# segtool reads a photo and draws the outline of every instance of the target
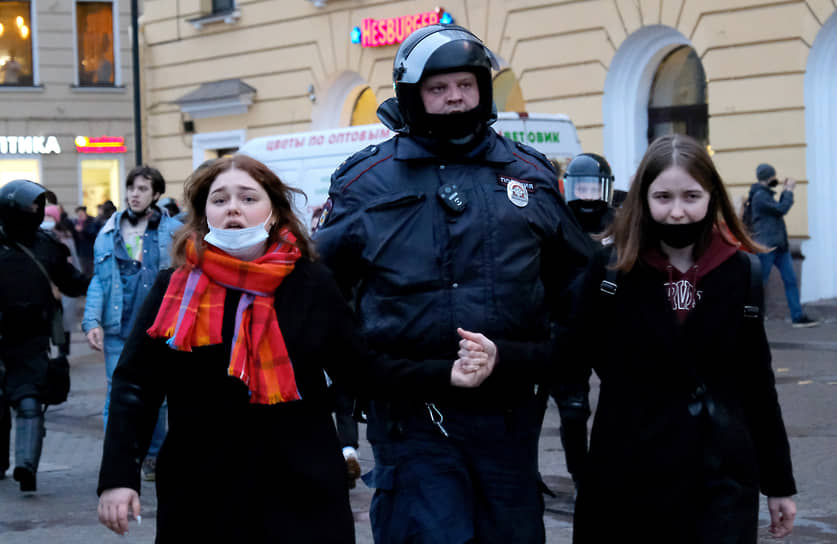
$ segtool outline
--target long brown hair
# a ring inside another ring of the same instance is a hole
[[[765,248],[754,241],[747,232],[735,211],[723,182],[705,147],[691,137],[680,134],[669,134],[654,140],[649,146],[638,167],[624,202],[617,212],[613,223],[601,236],[606,237],[611,236],[618,256],[614,268],[623,271],[631,270],[642,250],[658,243],[657,239],[650,235],[650,224],[652,220],[648,203],[648,187],[664,170],[674,166],[682,168],[711,195],[706,216],[710,218],[695,247],[696,256],[708,245],[714,228],[718,229],[727,241],[735,245],[739,244],[751,252],[765,252]]]
[[[269,246],[279,240],[279,231],[286,226],[296,238],[295,244],[301,251],[303,256],[311,260],[316,259],[316,253],[307,232],[299,218],[293,212],[293,194],[305,195],[301,190],[287,186],[264,164],[246,155],[236,154],[206,162],[193,172],[185,183],[184,191],[187,210],[187,223],[177,232],[172,248],[172,262],[174,266],[180,266],[186,263],[186,241],[194,237],[197,252],[200,258],[205,248],[203,238],[209,232],[206,214],[206,204],[210,187],[220,173],[236,168],[247,173],[265,189],[271,201],[272,211],[278,220],[270,228],[267,245]]]

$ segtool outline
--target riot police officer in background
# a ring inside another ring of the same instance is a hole
[[[10,408],[15,410],[15,460],[14,479],[19,482],[21,491],[35,491],[36,477],[44,433],[44,415],[40,396],[45,386],[52,330],[52,318],[57,304],[50,284],[39,267],[21,246],[27,250],[39,261],[51,280],[64,295],[77,296],[84,294],[89,280],[70,264],[66,247],[38,228],[44,218],[45,202],[45,188],[29,180],[14,180],[0,188],[0,315],[0,371],[0,402],[0,477],[4,476],[9,463],[9,434],[11,426]]]
[[[612,205],[614,176],[608,163],[602,156],[591,153],[578,154],[569,164],[564,177],[564,192],[568,205],[575,215],[585,232],[591,235],[603,232],[613,220],[614,212]],[[584,380],[573,383],[558,382],[551,391],[559,410],[561,422],[560,429],[560,437],[565,453],[567,469],[576,484],[580,475],[587,451],[587,421],[591,413],[589,402],[589,372]]]
[[[396,54],[393,74],[396,96],[380,105],[377,116],[397,135],[351,156],[335,173],[315,238],[319,252],[346,294],[352,294],[374,370],[371,380],[385,382],[390,389],[373,393],[366,427],[377,464],[366,483],[376,488],[370,511],[374,540],[383,543],[544,542],[543,503],[538,490],[537,449],[540,421],[534,386],[549,383],[556,359],[553,320],[564,315],[561,296],[586,263],[590,246],[560,195],[553,165],[535,149],[499,136],[489,125],[497,118],[492,96],[491,70],[498,67],[493,55],[472,32],[456,25],[433,25],[417,30],[404,41]]]

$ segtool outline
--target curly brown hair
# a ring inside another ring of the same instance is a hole
[[[618,258],[613,268],[626,272],[632,269],[641,251],[658,243],[657,239],[650,235],[650,224],[653,220],[651,216],[648,201],[648,187],[664,170],[674,166],[682,168],[710,194],[707,216],[711,218],[695,246],[696,257],[708,246],[713,229],[717,228],[729,242],[755,253],[765,252],[765,248],[753,240],[735,212],[721,177],[704,146],[690,136],[679,134],[669,134],[654,140],[649,146],[638,167],[624,202],[616,212],[614,221],[606,231],[601,234],[602,238],[612,237]]]
[[[293,199],[295,194],[305,195],[301,190],[288,186],[263,163],[246,155],[236,154],[205,162],[190,175],[185,184],[184,194],[187,211],[187,222],[177,233],[172,248],[172,262],[174,266],[180,266],[186,263],[186,243],[188,239],[194,238],[199,259],[205,249],[204,236],[209,232],[206,214],[206,203],[211,185],[220,173],[233,169],[237,169],[247,173],[265,189],[271,201],[272,209],[278,220],[273,224],[269,232],[268,246],[279,240],[279,232],[285,226],[296,238],[295,245],[301,250],[302,256],[312,261],[317,257],[312,242],[302,222],[293,212]]]

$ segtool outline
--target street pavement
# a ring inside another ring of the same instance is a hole
[[[89,350],[81,333],[74,333],[71,350],[72,390],[67,403],[49,409],[46,416],[47,431],[36,493],[21,493],[9,470],[0,482],[0,544],[87,544],[93,542],[153,542],[157,502],[153,483],[142,483],[142,524],[132,523],[127,537],[119,537],[98,524],[96,486],[103,439],[101,412],[105,391],[104,364],[102,354]],[[766,324],[773,351],[778,390],[790,439],[799,494],[795,498],[799,510],[794,533],[782,541],[773,540],[766,531],[768,519],[765,498],[761,499],[759,542],[781,542],[799,544],[837,542],[837,368],[837,320],[831,318],[817,328],[793,329],[788,321],[770,318]],[[555,498],[546,497],[545,523],[548,544],[569,544],[572,536],[572,484],[567,474],[558,432],[559,422],[557,409],[551,404],[546,415],[540,445],[541,474],[556,494]],[[358,544],[372,543],[368,514],[372,491],[360,481],[351,494]],[[641,537],[641,526],[654,520],[654,505],[625,505],[641,508],[636,528],[626,528],[624,542],[637,542]],[[364,472],[372,468],[372,454],[368,443],[362,439],[359,454]],[[591,402],[595,410],[598,388],[594,378]],[[672,534],[672,543],[679,540]]]

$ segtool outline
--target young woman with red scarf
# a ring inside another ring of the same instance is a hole
[[[604,237],[612,236],[613,244],[597,254],[584,280],[566,364],[562,369],[566,376],[587,375],[592,367],[602,381],[586,465],[579,481],[574,521],[574,543],[616,542],[633,537],[647,543],[756,544],[760,491],[767,496],[771,533],[782,538],[792,530],[796,507],[790,496],[796,493],[788,441],[781,414],[762,316],[753,312],[751,278],[751,259],[731,241],[730,232],[748,252],[764,251],[746,233],[734,211],[722,181],[704,146],[686,135],[669,135],[652,142],[639,166],[626,199]],[[607,331],[607,342],[602,342],[601,331]]]
[[[172,246],[176,269],[162,272],[148,297],[113,376],[113,391],[98,488],[100,521],[119,535],[128,531],[128,515],[140,516],[140,460],[150,439],[162,398],[168,397],[170,428],[157,462],[157,543],[190,541],[354,543],[354,525],[349,501],[346,471],[330,412],[324,369],[332,379],[353,385],[351,377],[359,375],[361,347],[356,338],[352,314],[326,268],[314,261],[314,251],[302,224],[292,213],[292,190],[259,161],[240,155],[218,159],[193,174],[185,188],[189,219]]]

